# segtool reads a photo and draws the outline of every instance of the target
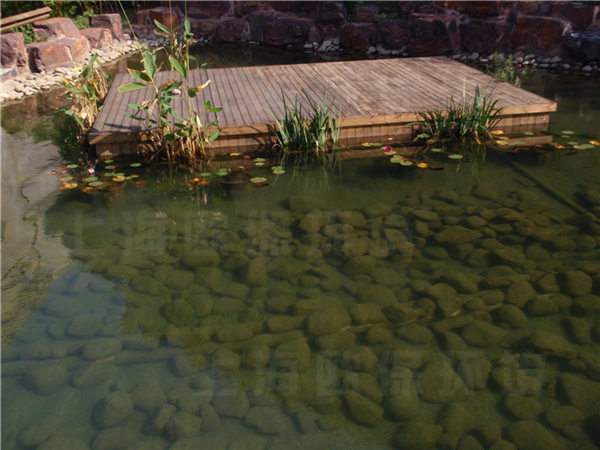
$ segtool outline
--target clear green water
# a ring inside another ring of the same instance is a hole
[[[43,215],[36,242],[58,242],[68,263],[40,292],[41,304],[21,304],[31,311],[2,346],[2,448],[172,448],[249,449],[258,448],[510,448],[506,440],[522,448],[593,448],[600,437],[600,222],[581,213],[580,207],[600,217],[600,148],[572,153],[564,150],[538,155],[505,155],[489,150],[485,159],[458,162],[440,158],[441,172],[393,166],[385,158],[345,161],[337,172],[313,168],[294,178],[290,173],[275,179],[268,169],[254,168],[253,173],[269,177],[270,186],[229,192],[212,185],[206,192],[188,182],[191,174],[167,168],[124,170],[137,173],[145,186],[125,185],[116,194],[86,195],[76,190],[57,193]],[[558,101],[560,110],[553,116],[550,131],[573,130],[572,141],[599,140],[600,98],[599,80],[536,74],[526,79],[526,87]],[[35,123],[17,108],[3,110],[3,126],[13,132],[15,143],[54,138],[51,115],[41,107],[28,110],[42,113]],[[8,218],[7,191],[3,188],[3,222]],[[3,233],[3,247],[17,236]]]

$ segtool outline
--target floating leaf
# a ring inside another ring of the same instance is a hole
[[[104,183],[101,181],[95,181],[88,184],[92,187],[98,187],[103,185]]]
[[[492,129],[491,134],[496,135],[500,135],[504,134],[504,131],[502,130],[493,130]]]
[[[580,143],[577,141],[571,141],[567,142],[567,145],[571,145],[572,146],[577,145]]]
[[[574,133],[573,131],[569,130],[564,130],[560,131],[561,134],[566,135],[573,135]]]
[[[116,182],[123,182],[127,179],[123,176],[117,176],[112,179],[112,180]]]
[[[272,166],[271,168],[273,171],[278,170],[282,170],[283,168],[283,166],[279,165],[275,166]]]
[[[574,145],[573,148],[580,150],[594,149],[595,147],[594,145],[585,143],[583,144]]]
[[[64,177],[60,178],[60,181],[64,182],[68,182],[74,179],[72,178],[74,177],[68,176],[66,177]]]
[[[98,177],[94,176],[90,176],[92,177],[88,177],[83,180],[88,183],[94,182],[98,180]]]
[[[590,140],[589,143],[595,146],[600,146],[600,141],[594,140]]]
[[[400,163],[402,166],[412,166],[413,164],[413,162],[408,160],[401,160]]]
[[[428,164],[424,162],[421,162],[417,164],[417,167],[420,168],[427,168],[428,166]]]
[[[565,149],[566,147],[564,145],[560,144],[554,144],[554,147],[557,149]]]
[[[229,153],[229,156],[234,157],[240,156],[242,154],[238,152],[232,152],[234,153]]]
[[[137,162],[133,162],[135,163],[131,163],[130,166],[131,167],[136,168],[141,166],[141,163]]]
[[[256,162],[255,165],[259,167],[261,167],[265,165],[265,163],[263,162]]]
[[[217,170],[216,175],[220,177],[226,176],[229,172],[227,169],[222,168],[222,169]]]
[[[463,159],[463,155],[459,154],[450,154],[448,157],[451,159],[455,160],[459,160]]]
[[[273,171],[273,174],[278,175],[285,174],[285,170],[281,169],[278,169]]]
[[[212,176],[212,173],[208,172],[202,172],[200,175],[201,177],[208,178]]]
[[[107,165],[109,166],[105,166],[105,169],[110,170],[115,169],[116,166],[112,165]]]
[[[508,145],[508,142],[504,140],[496,140],[496,144],[501,146],[505,146]]]
[[[263,162],[267,161],[263,158],[262,158],[258,157],[260,158],[255,158],[254,161],[257,162]]]
[[[106,160],[103,162],[106,164],[110,164],[114,162],[114,160],[110,159]]]
[[[70,164],[66,166],[66,167],[70,169],[74,169],[79,167],[78,164]]]
[[[511,146],[526,145],[526,142],[521,140],[518,140],[516,141],[509,142],[508,146],[509,145]]]
[[[268,180],[264,177],[254,177],[250,179],[251,182],[255,184],[264,183]]]
[[[114,177],[116,174],[113,172],[106,172],[105,175],[107,177]]]
[[[396,152],[394,151],[389,151],[384,153],[387,155],[396,155]]]
[[[370,147],[372,144],[369,142],[364,142],[360,144],[362,145],[360,146],[366,147]]]
[[[442,152],[442,149],[440,148],[433,148],[429,151],[436,153]]]
[[[124,177],[125,175],[125,174],[121,172],[119,173],[115,173],[114,176],[117,177]]]

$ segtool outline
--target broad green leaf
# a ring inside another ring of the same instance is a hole
[[[187,77],[187,73],[185,68],[181,65],[179,61],[176,60],[173,56],[169,55],[169,61],[171,65],[172,68],[176,71],[177,71],[180,76],[185,79]]]
[[[143,89],[147,86],[146,85],[140,82],[132,82],[119,86],[118,91],[122,93],[125,92],[135,91],[138,90]]]
[[[130,167],[137,168],[135,167],[140,167],[141,165],[141,163],[137,162],[133,163],[132,164],[131,162]]]
[[[147,51],[143,53],[143,62],[146,73],[153,79],[156,72],[155,55]]]
[[[128,69],[129,73],[134,77],[143,82],[151,83],[153,81],[152,80],[148,74],[144,72],[137,70],[132,69]]]
[[[170,30],[164,25],[155,19],[154,22],[154,24],[157,28],[165,33],[170,34]]]
[[[219,130],[215,131],[212,135],[208,137],[208,140],[212,142],[212,141],[216,140],[219,136],[221,132],[220,128]]]

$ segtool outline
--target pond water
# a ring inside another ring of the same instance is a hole
[[[598,448],[600,424],[600,147],[576,151],[569,142],[600,140],[600,82],[596,79],[533,73],[524,86],[558,102],[559,111],[552,116],[550,130],[566,149],[510,155],[495,149],[458,161],[437,154],[438,171],[393,165],[385,158],[344,161],[338,168],[310,167],[278,176],[246,159],[254,175],[267,177],[269,186],[227,191],[214,182],[205,189],[188,181],[195,175],[169,166],[135,167],[117,160],[115,169],[136,177],[107,194],[85,194],[77,189],[57,192],[59,174],[44,176],[55,181],[38,223],[35,245],[51,245],[50,255],[64,255],[47,282],[34,285],[28,279],[10,278],[26,292],[37,288],[37,303],[23,295],[20,308],[27,311],[10,336],[2,334],[2,448],[95,449],[431,448]],[[57,149],[53,114],[45,109],[46,95],[32,109],[4,108],[2,120],[12,150],[31,161]],[[11,259],[4,247],[20,237],[18,227],[8,235],[4,225],[14,213],[30,217],[27,205],[18,213],[7,208],[23,180],[3,176],[3,266]],[[58,166],[71,162],[49,158]],[[4,315],[3,328],[12,325]]]

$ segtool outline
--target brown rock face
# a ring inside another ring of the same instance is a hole
[[[81,34],[79,30],[74,24],[71,19],[57,17],[36,22],[33,26],[33,29],[40,38],[57,39],[68,37],[77,38],[81,37]]]
[[[214,34],[216,30],[217,24],[217,20],[213,19],[197,19],[189,18],[190,23],[192,32],[195,37],[208,37]]]
[[[349,23],[342,27],[341,32],[340,43],[344,49],[344,53],[351,55],[358,55],[365,54],[369,48],[371,46],[376,44],[378,40],[378,34],[375,25],[370,23]]]
[[[409,26],[410,34],[408,45],[408,49],[410,56],[425,56],[433,54],[437,55],[448,54],[458,48],[459,33],[455,17],[438,14],[414,14]]]
[[[151,23],[149,11],[151,10],[147,9],[142,9],[137,11],[136,16],[136,23],[139,25],[147,25]]]
[[[152,24],[156,20],[170,29],[173,29],[181,24],[181,13],[179,8],[162,7],[158,7],[150,10],[149,13]]]
[[[154,26],[152,25],[140,25],[132,24],[132,28],[134,33],[137,38],[146,38],[154,36]]]
[[[88,40],[90,48],[93,49],[100,49],[111,44],[113,40],[112,33],[110,29],[106,28],[90,28],[81,30],[81,34]]]
[[[99,14],[91,16],[90,21],[90,26],[93,28],[107,28],[113,33],[113,38],[121,40],[123,39],[123,28],[120,15],[118,14]]]
[[[233,18],[227,18],[220,21],[217,25],[217,36],[221,41],[228,42],[232,42],[247,41],[250,34],[249,24],[245,19]]]
[[[0,62],[2,68],[9,68],[13,67],[19,69],[25,69],[27,65],[27,54],[22,33],[8,33],[0,36],[0,43],[1,47]]]
[[[210,2],[193,2],[188,8],[187,13],[188,17],[198,19],[217,19],[228,13],[232,7],[232,1],[212,1]]]
[[[573,23],[574,27],[580,30],[583,30],[589,27],[592,23],[594,19],[594,15],[598,7],[590,3],[580,2],[558,2],[550,7],[550,16],[568,20]]]
[[[378,12],[378,7],[374,5],[358,5],[355,10],[355,14],[354,21],[359,22],[372,22],[375,20],[375,16]]]
[[[276,21],[279,16],[288,17],[273,10],[267,11],[260,10],[250,13],[246,18],[249,24],[250,30],[250,40],[258,42],[261,42],[263,39],[264,28],[266,24]]]
[[[286,17],[275,21],[264,24],[262,42],[268,45],[272,45],[277,46],[293,44],[300,44],[305,42],[307,34],[311,24],[310,20],[291,17]]]
[[[563,38],[563,35],[567,34],[571,27],[570,23],[561,19],[551,17],[537,16],[528,16],[520,15],[517,19],[511,37],[511,41],[513,48],[529,46],[533,49],[546,50],[560,44]]]
[[[403,20],[397,19],[390,20],[391,19],[380,20],[375,23],[380,36],[383,46],[388,49],[399,49],[407,44],[409,37],[409,27],[407,22]]]
[[[481,54],[489,54],[502,48],[505,37],[508,31],[509,26],[504,19],[492,19],[486,20],[478,19],[474,19],[464,23],[460,24],[459,28],[461,40],[461,44],[463,51],[470,52],[477,52]]]
[[[68,47],[60,44],[56,42],[47,42],[33,43],[26,46],[29,58],[30,69],[34,72],[39,72],[60,67],[70,66],[72,63],[71,53]]]
[[[79,38],[64,38],[56,41],[56,44],[64,46],[69,49],[71,56],[71,60],[76,61],[82,58],[89,53],[90,49],[90,42],[83,36]]]

